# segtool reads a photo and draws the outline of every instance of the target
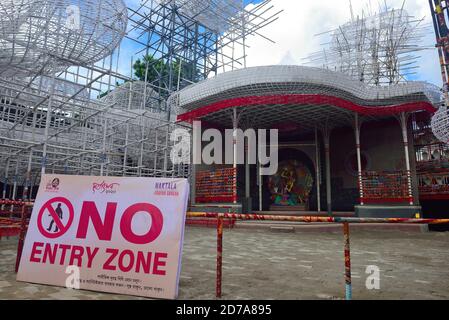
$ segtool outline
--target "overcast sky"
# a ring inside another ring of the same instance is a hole
[[[311,53],[320,50],[320,43],[323,39],[315,36],[315,35],[335,28],[351,19],[349,0],[318,1],[314,0],[272,0],[273,6],[278,10],[284,10],[279,19],[264,29],[263,34],[277,43],[273,44],[259,37],[247,39],[249,47],[248,52],[247,66],[251,66],[283,64],[302,64],[302,59]],[[418,54],[422,56],[419,61],[420,69],[416,78],[436,84],[441,85],[441,77],[437,49],[432,49]],[[428,1],[424,0],[406,0],[404,7],[409,13],[417,18],[426,18],[426,23],[430,25],[432,23]],[[363,10],[368,11],[370,6],[373,12],[378,11],[380,2],[384,7],[384,0],[352,0],[354,15],[361,14]],[[422,42],[427,45],[434,45],[435,39],[433,29],[429,29],[428,35]],[[386,0],[390,7],[398,9],[402,7],[404,0]],[[138,0],[125,0],[132,7]],[[243,0],[248,4],[249,0]]]

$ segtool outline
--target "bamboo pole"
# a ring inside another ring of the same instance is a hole
[[[222,265],[223,243],[223,216],[221,215],[217,215],[217,259],[216,286],[216,297],[221,299],[222,295]]]
[[[346,300],[352,300],[352,289],[351,268],[350,243],[349,223],[344,223],[343,225],[344,239],[344,247],[345,269],[345,294]]]
[[[343,223],[366,224],[382,223],[397,224],[449,224],[449,219],[426,219],[404,218],[363,218],[341,217],[334,217],[302,216],[289,216],[246,214],[224,213],[221,216],[225,219],[243,220],[250,221],[284,221],[310,223]],[[186,214],[188,218],[217,218],[218,213],[190,212]]]

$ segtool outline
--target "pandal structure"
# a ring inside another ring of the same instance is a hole
[[[353,17],[351,21],[334,30],[319,35],[322,36],[326,35],[330,38],[322,50],[311,55],[305,60],[307,64],[324,68],[344,73],[362,82],[376,86],[383,85],[389,85],[407,81],[407,77],[414,75],[417,68],[418,53],[423,50],[432,49],[431,45],[423,45],[423,39],[431,29],[423,23],[423,19],[417,19],[409,15],[405,9],[386,9],[378,13]]]

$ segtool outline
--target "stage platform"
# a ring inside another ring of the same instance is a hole
[[[282,222],[260,221],[236,221],[233,228],[238,229],[247,229],[264,230],[269,232],[288,233],[300,233],[304,232],[319,233],[342,233],[342,225],[333,223],[302,223]],[[424,233],[429,232],[429,226],[426,224],[351,224],[349,229],[353,232],[362,231],[400,231],[416,233]]]
[[[333,223],[307,223],[285,222],[261,221],[233,221],[225,219],[225,228],[234,229],[247,229],[264,230],[269,232],[290,233],[308,232],[327,233],[342,232],[342,225]],[[425,224],[351,224],[351,231],[400,231],[418,233],[424,233],[429,231],[429,226]],[[262,215],[297,216],[309,216],[324,217],[328,216],[327,212],[306,211],[302,212],[276,211],[257,211],[253,214]],[[190,226],[216,228],[216,221],[213,219],[197,218],[189,218],[186,224]],[[355,212],[337,212],[333,213],[333,217],[356,217]],[[191,207],[191,212],[206,212],[204,211],[198,211],[199,207]],[[208,212],[229,212],[222,207],[218,211],[214,210]],[[209,210],[214,208],[207,206]],[[197,211],[192,211],[193,208]]]
[[[225,204],[211,203],[209,204],[197,204],[189,206],[189,212],[199,212],[222,213],[242,213],[242,204]],[[275,210],[271,211],[252,211],[251,214],[268,215],[298,216],[328,216],[328,213],[324,211],[320,212],[314,211],[305,211],[297,210],[293,211],[283,210]],[[334,212],[332,216],[341,217],[356,217],[356,212]]]
[[[330,215],[326,212],[308,211],[255,211],[254,214],[263,215],[270,215],[291,216],[314,216],[323,217],[328,216]],[[356,217],[355,212],[334,212],[331,216],[338,217]]]

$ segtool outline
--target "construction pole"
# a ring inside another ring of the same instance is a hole
[[[9,182],[8,179],[9,172],[10,158],[8,158],[6,162],[5,170],[5,174],[4,176],[5,178],[3,188],[2,199],[6,199],[7,187]],[[3,203],[0,210],[4,210],[5,206]]]
[[[25,204],[27,197],[28,199],[28,194],[29,190],[28,186],[31,182],[32,157],[33,151],[31,148],[29,157],[24,188],[22,199],[23,205],[22,203],[21,218],[21,225],[19,237],[18,247],[16,259],[15,271],[17,274],[19,267],[23,249],[25,236],[26,232],[27,212],[27,208]]]
[[[106,142],[107,134],[108,122],[108,118],[105,118],[104,126],[103,131],[103,152],[101,161],[100,172],[100,176],[104,176],[104,169],[106,161]]]
[[[42,164],[41,173],[43,176],[46,172],[47,154],[49,131],[51,122],[52,114],[52,106],[54,93],[56,84],[56,80],[55,73],[52,74],[51,83],[51,87],[48,105],[47,109],[46,122],[44,134],[44,143],[43,147]]]
[[[13,187],[11,200],[16,200],[17,191],[18,177],[18,176],[19,158],[16,159],[16,164],[13,181]],[[13,214],[14,206],[12,205],[10,209],[11,216]]]

